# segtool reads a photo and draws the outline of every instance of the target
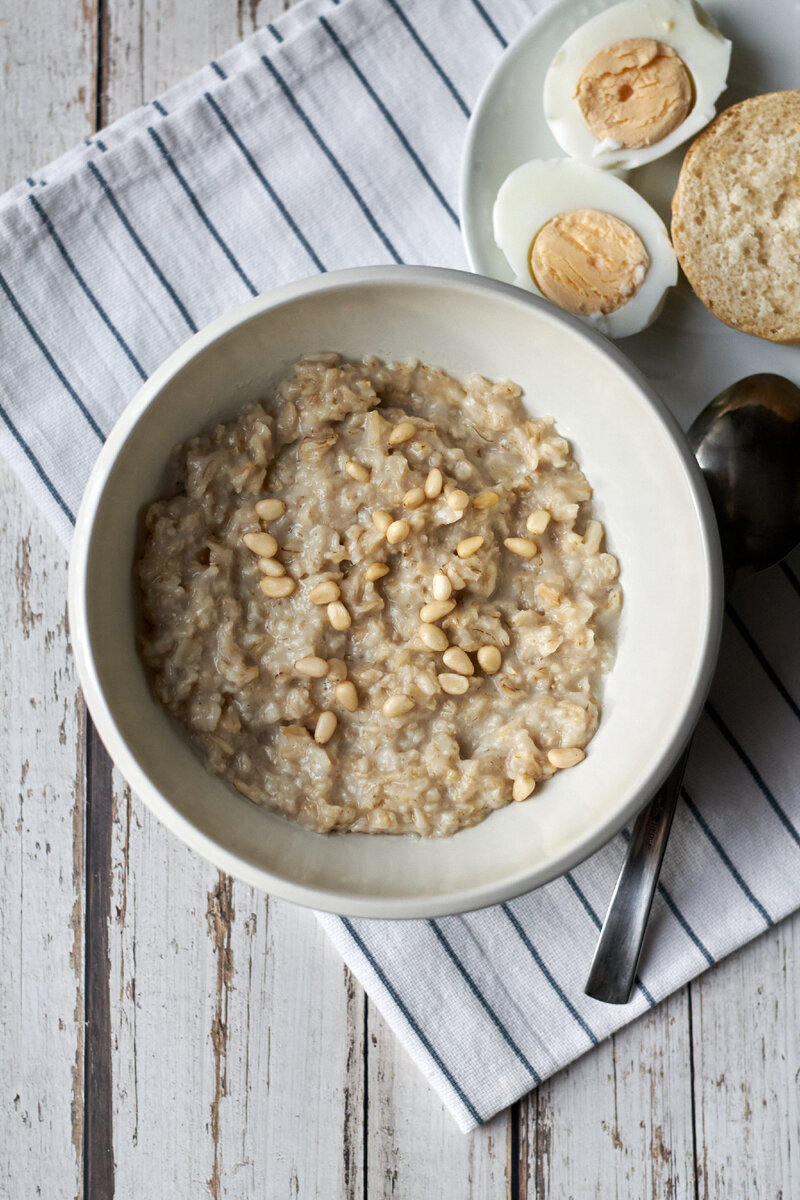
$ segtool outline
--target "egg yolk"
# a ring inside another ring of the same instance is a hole
[[[563,309],[576,315],[607,314],[618,310],[635,295],[645,278],[650,265],[649,255],[637,233],[623,221],[608,213],[592,209],[575,209],[560,213],[545,224],[533,241],[529,254],[529,267],[533,280],[542,294]]]
[[[692,106],[693,93],[691,76],[682,60],[671,47],[652,38],[633,38],[617,42],[600,51],[584,68],[577,85],[576,98],[587,126],[599,141],[612,140],[620,148],[631,149],[648,147],[662,140],[685,120]]]

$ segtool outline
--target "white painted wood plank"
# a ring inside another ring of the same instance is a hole
[[[0,461],[0,642],[4,720],[0,725],[0,932],[0,1059],[3,1082],[0,1104],[0,1194],[11,1197],[81,1193],[83,1171],[83,822],[82,715],[76,678],[69,650],[65,600],[66,574],[64,552],[4,462]],[[91,131],[95,24],[92,13],[83,4],[44,0],[39,4],[6,6],[0,26],[0,120],[3,148],[0,164],[0,191],[51,159]]]
[[[118,777],[112,855],[114,878],[110,935],[116,1197],[136,1200],[143,1195],[269,1198],[296,1195],[348,1200],[361,1195],[363,1081],[362,1064],[363,997],[309,912],[273,900],[222,875],[174,839],[134,797]]]
[[[111,121],[137,105],[149,101],[291,7],[291,0],[209,0],[199,3],[183,0],[110,0],[107,21],[107,64],[104,108],[105,120]]]
[[[531,1200],[560,1200],[567,1196],[579,1198],[646,1197],[650,1200],[691,1200],[694,1196],[694,1161],[688,995],[684,989],[539,1087],[537,1096],[528,1104],[527,1143],[528,1173],[527,1192],[521,1192]]]
[[[91,133],[94,105],[94,76],[96,57],[96,28],[95,5],[89,0],[39,0],[35,3],[4,3],[0,25],[0,104],[2,152],[0,156],[0,191],[4,191],[36,168],[40,168]]]
[[[368,1013],[367,1063],[368,1067],[368,1093],[367,1196],[372,1197],[435,1197],[445,1200],[501,1200],[507,1195],[507,1167],[510,1114],[504,1113],[465,1137],[448,1111],[426,1082],[372,1004]]]
[[[42,522],[8,468],[0,460],[0,572],[3,620],[0,624],[0,652],[3,720],[0,724],[0,922],[0,1059],[3,1068],[0,1095],[0,1195],[11,1198],[79,1195],[82,1180],[83,1028],[83,826],[82,713],[74,668],[69,649],[65,603],[66,569],[63,549]]]
[[[800,914],[795,914],[704,975],[692,987],[699,1196],[706,1200],[724,1196],[744,1200],[800,1196],[800,1086]]]

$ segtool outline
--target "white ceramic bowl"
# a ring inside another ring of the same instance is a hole
[[[104,743],[131,786],[171,830],[226,872],[292,901],[343,914],[379,917],[417,917],[454,913],[498,902],[550,881],[601,846],[646,802],[675,759],[698,716],[716,659],[721,618],[721,573],[716,527],[700,473],[675,422],[639,375],[613,346],[552,306],[509,286],[468,274],[429,268],[381,267],[340,272],[289,285],[237,308],[185,343],[142,387],[113,430],[92,473],[77,520],[70,572],[70,619],[76,658],[88,705]],[[584,763],[549,780],[529,801],[495,812],[486,821],[445,840],[350,834],[322,837],[254,806],[204,769],[175,725],[153,698],[136,651],[133,567],[141,509],[162,493],[167,458],[174,445],[202,428],[235,415],[247,402],[264,395],[298,355],[323,347],[355,358],[371,351],[391,360],[415,356],[460,375],[471,371],[518,381],[533,412],[553,414],[595,489],[596,511],[608,527],[610,547],[621,561],[625,597],[616,664],[606,685],[602,723]]]

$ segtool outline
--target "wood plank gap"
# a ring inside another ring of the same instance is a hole
[[[369,1001],[365,994],[364,1001],[362,1052],[363,1072],[363,1109],[362,1132],[362,1200],[368,1200],[369,1176],[368,1172],[369,1158],[368,1154],[370,1127],[369,1102]]]
[[[112,1058],[110,1006],[110,968],[108,926],[111,910],[112,782],[111,761],[90,718],[87,713],[86,764],[86,835],[85,852],[86,872],[84,993],[85,997],[84,1127],[84,1200],[112,1200],[114,1193]]]
[[[508,1200],[522,1200],[520,1177],[522,1130],[522,1121],[527,1119],[527,1111],[523,1112],[523,1101],[516,1101],[510,1106],[509,1115],[507,1157],[507,1192]]]
[[[698,1150],[696,1102],[695,1065],[694,1048],[693,1015],[694,989],[691,981],[687,986],[688,1045],[691,1119],[692,1153],[694,1169],[693,1174],[693,1184],[694,1200],[700,1200],[699,1189]],[[704,1163],[704,1187],[707,1196],[707,1179]]]
[[[94,133],[98,132],[108,124],[108,91],[110,52],[110,15],[108,7],[109,0],[96,0],[96,17],[97,27],[94,106]]]

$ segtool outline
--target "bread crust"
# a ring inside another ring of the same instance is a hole
[[[798,249],[796,216],[800,209],[800,89],[756,96],[722,111],[691,145],[684,159],[672,204],[672,241],[682,269],[699,299],[717,318],[732,327],[779,344],[800,344],[800,253]]]

